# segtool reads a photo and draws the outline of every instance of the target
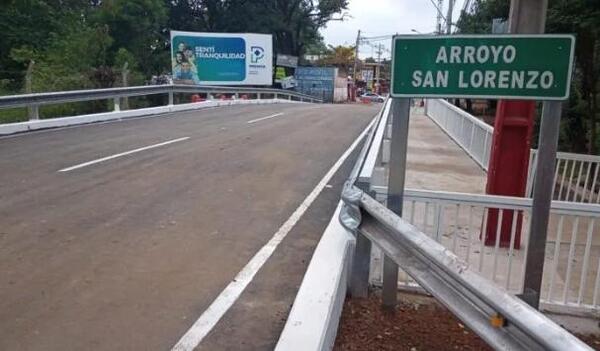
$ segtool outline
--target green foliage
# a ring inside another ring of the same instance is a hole
[[[106,27],[109,36],[114,39],[109,51],[114,55],[120,48],[125,48],[135,57],[138,62],[145,62],[140,68],[145,75],[160,74],[166,63],[160,62],[160,52],[165,50],[168,33],[164,30],[168,19],[168,13],[165,1],[157,0],[104,0],[91,16],[91,21],[97,25]],[[114,58],[109,58],[110,62],[114,64]]]
[[[475,0],[473,7],[473,12],[469,14],[465,13],[462,14],[457,24],[458,29],[460,33],[477,34],[488,34],[492,32],[492,20],[498,18],[507,19],[509,14],[510,2],[509,0]]]
[[[341,68],[346,75],[349,71],[349,68],[354,64],[354,60],[355,48],[352,46],[342,46],[344,45],[335,46],[329,45],[328,49],[325,56],[320,60],[320,64],[335,66]]]
[[[174,0],[168,3],[170,9],[169,28],[179,30],[204,31],[243,32],[270,33],[274,35],[274,47],[278,53],[290,54],[298,56],[305,52],[307,47],[322,40],[318,32],[328,21],[341,19],[334,16],[347,8],[348,0],[322,0],[317,2],[308,0]]]
[[[326,51],[318,30],[329,21],[342,19],[335,17],[347,7],[348,0],[100,0],[0,0],[0,95],[24,93],[26,83],[26,72],[30,67],[32,92],[39,92],[123,86],[125,77],[128,85],[145,84],[152,76],[170,72],[169,30],[273,33],[275,52],[300,56],[307,50]],[[108,110],[108,102],[92,102],[43,107],[40,112],[42,118]],[[0,111],[0,123],[24,120],[27,114],[23,109]],[[144,106],[150,104],[152,98],[131,98],[132,106]]]
[[[598,129],[600,74],[600,0],[550,0],[548,8],[546,23],[546,33],[573,33],[576,37],[575,67],[570,98],[563,111],[560,139],[560,148],[566,151],[596,153],[600,144],[600,139],[597,134]],[[460,33],[491,33],[492,18],[507,18],[509,13],[510,0],[476,0],[473,13],[463,15],[457,25]]]

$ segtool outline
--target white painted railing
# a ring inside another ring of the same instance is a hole
[[[493,133],[493,128],[470,114],[441,99],[426,99],[427,109],[427,115],[462,148],[473,158],[480,167],[487,171],[488,167]],[[599,175],[600,161],[600,156],[558,152],[557,157],[557,162],[555,171],[554,182],[553,200],[561,201],[578,202],[600,204],[600,179]],[[531,196],[536,172],[536,149],[531,151],[526,192],[527,196]]]
[[[377,249],[385,255],[386,271],[383,279],[394,279],[384,281],[384,302],[387,283],[393,287],[398,283],[396,274],[390,274],[391,261],[403,270],[404,275],[400,277],[400,286],[415,286],[429,292],[494,349],[585,350],[591,349],[565,330],[512,294],[523,288],[512,272],[518,270],[523,277],[523,262],[516,259],[516,250],[512,248],[521,225],[518,215],[512,219],[512,239],[506,253],[501,250],[498,239],[490,249],[482,245],[476,234],[486,226],[494,211],[499,215],[498,223],[503,223],[502,218],[515,211],[525,217],[531,209],[531,199],[408,190],[406,192],[402,219],[371,196],[377,187],[364,188],[356,186],[358,170],[356,165],[342,192],[343,207],[340,216],[341,223],[356,236],[356,242],[350,278],[350,288],[353,298],[368,295],[368,284],[372,279],[369,269],[373,251]],[[593,216],[591,224],[599,214],[594,212],[597,206],[587,204],[562,203],[553,205],[553,211],[561,217],[561,224],[565,215],[580,215]],[[370,150],[362,153],[358,161],[367,160],[374,153],[379,153],[381,146],[374,142],[374,138],[365,144]],[[495,317],[501,316],[507,323],[495,328],[489,320]],[[496,225],[496,234],[500,233],[501,225]],[[587,274],[587,268],[582,268],[583,277]],[[504,276],[504,288],[500,287]],[[466,252],[466,258],[460,252]],[[594,283],[598,286],[598,277]],[[510,282],[514,276],[515,283]]]
[[[405,194],[404,218],[465,261],[480,274],[493,281],[507,291],[514,294],[522,293],[527,240],[532,199],[496,196],[413,190],[407,190]],[[548,236],[541,300],[543,309],[580,314],[600,314],[600,222],[600,206],[595,203],[598,199],[597,190],[599,159],[593,156],[559,153],[556,179],[555,198],[564,201],[553,201]],[[482,139],[491,141],[493,129],[444,101],[429,100],[427,113],[443,129],[463,148],[474,145],[475,135],[483,131],[490,134]],[[372,166],[385,172],[386,163],[384,142],[373,143],[365,158],[379,161]],[[383,182],[386,177],[371,177],[368,189],[374,192],[378,200],[384,202],[387,195],[387,187]],[[510,245],[503,246],[498,240],[488,247],[484,245],[482,238],[487,229],[499,239],[502,231],[510,231]],[[374,254],[371,275],[374,283],[382,283],[381,254]],[[419,288],[407,274],[400,273],[399,285],[404,288]],[[477,162],[476,155],[489,155],[482,149],[471,149],[471,155]],[[518,233],[520,233],[521,249],[514,249]],[[491,212],[492,221],[488,229],[488,216]],[[370,170],[362,169],[362,173],[371,174]],[[504,221],[504,230],[499,224]],[[535,162],[535,151],[531,159]],[[528,189],[532,187],[530,178]],[[535,174],[534,168],[529,174]]]
[[[403,218],[468,263],[471,268],[511,293],[522,294],[527,241],[532,199],[497,196],[428,191],[406,189]],[[541,300],[546,310],[553,310],[595,314],[600,312],[600,207],[595,205],[553,201],[548,236]],[[498,213],[494,232],[496,239],[493,246],[485,246],[482,239],[488,225],[488,216],[491,211]],[[510,231],[510,244],[507,248],[500,245],[501,222],[509,215]],[[400,274],[399,284],[409,287],[416,287],[414,281],[405,274]],[[373,278],[376,283],[381,281],[380,267],[373,270]],[[385,195],[386,187],[371,187],[380,195]],[[520,249],[514,249],[518,233],[520,233]]]
[[[557,161],[554,178],[553,200],[588,203],[600,204],[600,180],[599,176],[600,162],[600,156],[559,152],[557,155]],[[531,196],[536,170],[536,150],[532,150],[530,158],[530,163],[528,175],[527,194]]]
[[[487,172],[489,161],[493,132],[493,128],[482,121],[453,105],[441,99],[426,99],[426,114],[446,133],[461,146],[474,161]]]

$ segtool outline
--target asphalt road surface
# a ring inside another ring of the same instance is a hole
[[[370,122],[379,106],[278,104],[254,106],[236,106],[32,133],[0,139],[0,350],[166,350],[171,349],[260,249],[269,241]],[[344,163],[235,302],[197,347],[203,350],[268,350],[274,347],[313,251],[339,199],[340,187],[357,155],[355,151]]]

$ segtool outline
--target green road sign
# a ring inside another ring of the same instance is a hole
[[[394,37],[393,42],[391,96],[396,97],[457,97],[503,99],[563,100],[568,98],[571,78],[575,40],[572,35],[471,35],[429,36],[407,35]]]

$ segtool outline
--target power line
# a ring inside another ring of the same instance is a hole
[[[393,37],[395,35],[391,34],[393,35],[385,35],[369,37],[361,37],[361,39],[363,39],[373,41],[389,39]]]

